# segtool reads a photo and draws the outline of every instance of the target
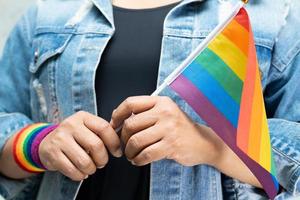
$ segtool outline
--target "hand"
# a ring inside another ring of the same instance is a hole
[[[111,124],[113,128],[118,128],[123,122],[123,127],[121,133],[121,138],[125,146],[125,154],[132,163],[139,166],[148,164],[154,161],[160,160],[165,158],[174,160],[183,165],[190,166],[201,164],[207,164],[214,165],[220,150],[224,145],[223,143],[210,128],[196,124],[168,97],[136,96],[128,98],[115,109],[112,116]]]
[[[80,111],[66,119],[52,132],[44,138],[39,147],[39,154],[41,161],[45,167],[49,170],[59,171],[70,178],[77,181],[82,180],[96,171],[96,168],[101,168],[105,166],[108,161],[108,154],[106,148],[115,156],[119,158],[122,154],[119,137],[109,123],[98,117],[83,111]]]

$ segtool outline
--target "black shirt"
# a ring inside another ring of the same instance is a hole
[[[155,90],[157,79],[164,19],[167,14],[176,4],[172,4],[166,6],[150,9],[138,9],[138,10],[115,7],[113,8],[116,31],[114,35],[109,42],[103,54],[97,70],[95,84],[97,99],[98,115],[110,122],[112,110],[116,108],[119,104],[129,96],[144,95],[149,95]],[[121,158],[113,158],[111,155],[109,161],[105,168],[101,169],[84,181],[80,189],[77,199],[92,200],[100,199],[103,200],[145,200],[149,198],[149,184],[150,174],[149,165],[141,167],[133,166],[124,156]]]

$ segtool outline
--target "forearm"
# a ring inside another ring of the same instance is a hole
[[[247,183],[253,186],[257,187],[262,188],[261,184],[259,182],[253,174],[249,169],[233,151],[225,144],[223,145],[222,151],[218,160],[216,160],[214,167],[215,167],[220,171],[228,176],[229,176],[242,182]]]
[[[210,138],[209,139],[213,145],[214,147],[215,156],[212,156],[212,159],[208,160],[207,164],[208,164],[216,168],[223,173],[231,177],[252,185],[256,187],[262,187],[261,185],[253,174],[249,169],[241,160],[225,143],[213,130],[205,126],[200,125],[199,129],[202,133],[206,131],[205,135]]]
[[[15,136],[12,136],[6,143],[1,153],[0,160],[0,173],[10,178],[16,179],[20,179],[29,177],[34,175],[36,174],[27,172],[19,167],[19,166],[15,161],[13,154],[13,141]]]

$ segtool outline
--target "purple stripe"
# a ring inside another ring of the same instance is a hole
[[[44,169],[46,169],[42,163],[41,163],[39,155],[39,148],[40,144],[45,137],[56,128],[57,128],[58,125],[52,125],[54,126],[50,126],[44,129],[39,133],[38,134],[35,138],[32,144],[31,149],[31,156],[33,161],[39,166]]]
[[[170,87],[180,95],[195,111],[203,120],[207,122],[208,126],[210,126],[224,141],[250,169],[260,182],[270,197],[275,197],[277,193],[276,187],[273,182],[271,174],[254,161],[237,147],[235,140],[236,130],[231,124],[210,102],[185,76],[181,74],[171,83]]]
[[[271,199],[274,199],[278,192],[278,189],[276,188],[276,184],[274,183],[273,178],[270,172],[269,172],[262,167],[256,162],[254,161],[242,151],[235,145],[228,145],[246,165],[256,177],[261,184],[268,195]],[[222,138],[225,142],[226,143],[228,144],[225,139],[226,138]]]
[[[176,79],[170,86],[170,87],[180,95],[195,111],[202,119],[208,123],[208,125],[217,132],[222,134],[227,137],[231,137],[236,134],[236,130],[226,118],[226,117],[219,112],[201,92],[183,75],[179,75]]]

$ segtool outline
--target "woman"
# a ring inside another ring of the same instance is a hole
[[[260,184],[248,169],[230,149],[194,113],[187,105],[168,89],[159,97],[141,96],[151,94],[155,88],[168,74],[178,66],[218,23],[218,17],[226,2],[209,0],[202,1],[190,0],[179,2],[173,0],[155,1],[138,0],[118,1],[101,0],[87,1],[54,1],[41,1],[23,17],[12,32],[7,42],[0,64],[0,145],[1,149],[0,168],[0,193],[4,198],[33,199],[221,199],[259,199],[266,198],[266,194],[260,188]],[[299,92],[300,62],[300,34],[294,30],[300,23],[299,2],[295,0],[288,2],[263,0],[247,4],[247,8],[252,22],[260,67],[271,136],[278,177],[282,190],[276,198],[281,199],[299,195],[300,191],[300,136],[300,96]],[[37,136],[27,144],[19,137],[24,131]],[[32,163],[23,163],[18,154],[18,149],[20,154],[30,157]],[[22,145],[30,145],[31,151],[27,154]],[[120,124],[125,124],[119,134],[115,131]],[[51,122],[51,124],[36,124],[39,122]],[[80,180],[84,180],[80,188]]]

